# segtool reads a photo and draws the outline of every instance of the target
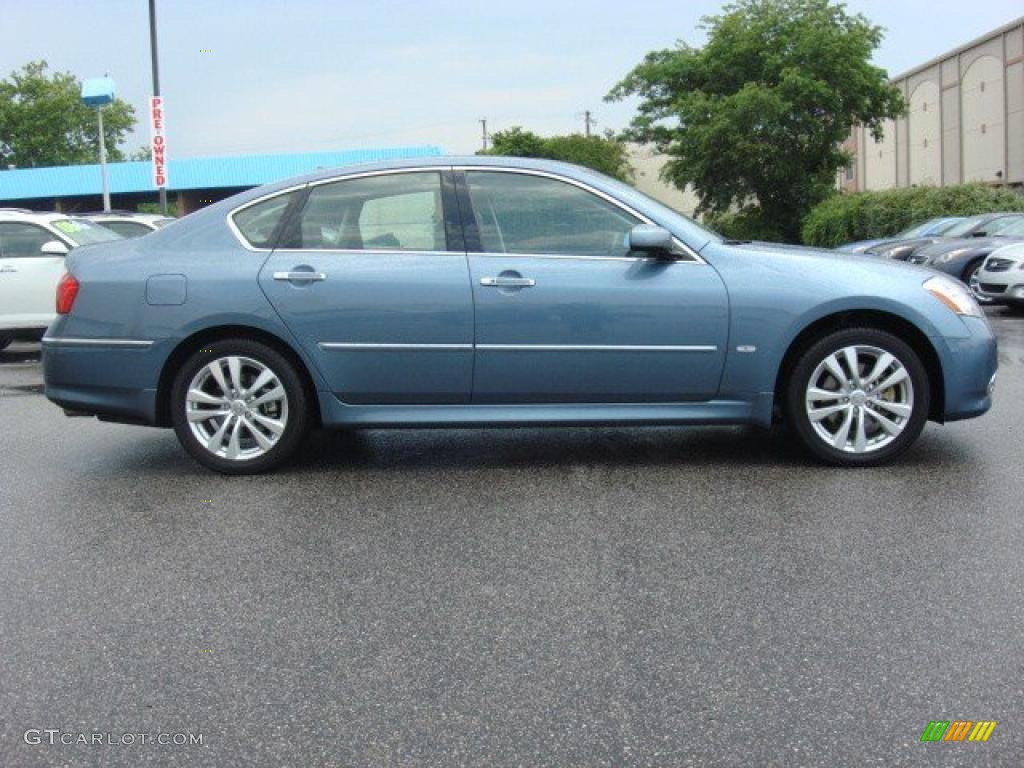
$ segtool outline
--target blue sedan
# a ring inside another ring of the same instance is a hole
[[[913,444],[926,422],[975,417],[989,409],[997,362],[995,339],[975,300],[960,281],[912,266],[826,251],[728,241],[625,185],[582,168],[547,161],[470,157],[399,161],[323,172],[241,193],[142,238],[75,249],[57,291],[58,317],[43,339],[46,396],[71,413],[172,428],[195,460],[216,471],[238,474],[266,470],[288,459],[314,425],[348,428],[437,426],[770,424],[782,418],[812,454],[829,463],[859,467],[889,461]]]

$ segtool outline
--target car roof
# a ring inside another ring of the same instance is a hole
[[[450,155],[387,160],[318,169],[312,172],[254,188],[252,197],[261,197],[273,192],[322,180],[387,170],[405,170],[421,168],[445,168],[455,166],[491,167],[554,172],[566,177],[583,181],[609,177],[584,167],[559,161],[531,158],[479,155]],[[234,199],[241,201],[242,195]]]
[[[0,221],[31,221],[48,223],[69,218],[74,218],[76,214],[65,214],[57,212],[46,212],[32,211],[27,209],[13,208],[0,208]]]

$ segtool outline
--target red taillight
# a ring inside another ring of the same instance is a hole
[[[56,310],[58,314],[64,315],[70,313],[78,293],[80,285],[79,281],[75,277],[69,273],[65,273],[58,284],[56,295]]]

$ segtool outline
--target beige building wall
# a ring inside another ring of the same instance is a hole
[[[633,184],[637,189],[679,212],[692,217],[699,201],[697,197],[689,187],[684,192],[662,180],[660,174],[668,158],[643,145],[629,145],[629,161],[633,168]]]
[[[853,167],[839,178],[839,187],[852,191],[884,189],[914,185],[950,185],[973,181],[1024,186],[1024,17],[892,80],[903,93],[909,105],[908,115],[886,124],[883,140],[876,142],[865,129],[857,127],[846,145],[855,156]]]

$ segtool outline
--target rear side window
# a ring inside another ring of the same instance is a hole
[[[249,245],[255,248],[272,248],[273,237],[295,192],[294,191],[267,199],[242,209],[233,215],[233,221],[238,230]]]
[[[299,226],[292,228],[285,247],[332,250],[445,251],[446,242],[441,194],[441,178],[439,172],[408,172],[350,179],[318,185],[312,189],[300,216]]]

